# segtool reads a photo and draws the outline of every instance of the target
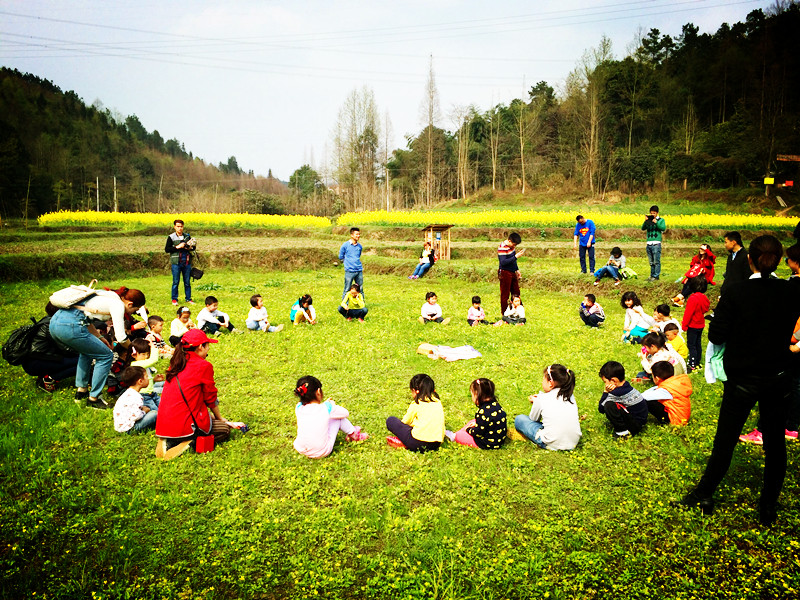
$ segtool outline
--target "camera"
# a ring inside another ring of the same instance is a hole
[[[646,219],[651,221],[655,219],[654,215],[650,214],[647,214],[646,217]]]

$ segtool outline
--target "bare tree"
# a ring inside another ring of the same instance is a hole
[[[500,140],[500,126],[501,118],[497,107],[493,106],[490,114],[489,129],[490,127],[489,134],[490,149],[492,168],[492,190],[496,191],[496,180],[498,157],[498,152]]]
[[[432,205],[432,200],[434,180],[434,167],[433,150],[434,142],[433,137],[435,124],[440,118],[439,98],[436,86],[432,55],[430,55],[428,79],[427,80],[425,94],[421,108],[422,117],[426,127],[426,171],[425,175],[426,195],[425,201],[428,207]]]

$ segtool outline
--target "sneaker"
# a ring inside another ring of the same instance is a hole
[[[759,430],[755,429],[748,434],[739,436],[739,440],[746,443],[751,443],[757,445],[763,445],[763,441],[762,434]]]
[[[412,276],[408,276],[409,281],[410,280],[413,280],[414,278],[413,274]]]
[[[448,317],[444,319],[441,324],[443,325],[447,325],[451,320],[451,319],[452,318]]]
[[[788,440],[792,441],[792,440],[796,441],[798,438],[798,431],[791,431],[787,429],[785,431],[785,439]]]
[[[631,437],[632,433],[628,430],[623,430],[625,431],[618,432],[614,431],[614,435],[616,439],[625,439]]]
[[[593,282],[593,286],[598,286],[600,282],[598,281],[600,280],[597,280]]]
[[[171,302],[173,306],[177,306],[178,305],[178,301],[173,299]]]
[[[345,319],[349,322],[351,322],[353,320],[352,317],[347,317],[347,319]]]
[[[671,505],[678,508],[699,508],[704,516],[712,516],[714,509],[714,502],[713,497],[700,496],[696,491],[691,491],[684,496],[681,500],[670,502]]]
[[[45,391],[49,393],[54,393],[56,386],[56,381],[50,376],[45,375],[37,377],[36,383],[36,387]]]
[[[82,400],[88,399],[89,395],[89,391],[88,390],[84,391],[77,391],[76,389],[75,396],[75,402],[76,404],[80,404]]]
[[[109,408],[109,405],[102,398],[98,398],[93,400],[89,398],[86,403],[87,408],[91,408],[99,410],[105,410]]]
[[[282,331],[284,328],[284,324],[278,324],[280,325],[276,326],[275,333]]]
[[[365,320],[362,318],[358,318],[358,322],[363,323],[365,323]]]
[[[354,432],[347,434],[346,439],[352,442],[357,442],[364,441],[369,438],[369,435],[361,431],[361,427],[356,426]]]
[[[445,430],[445,435],[451,442],[455,441],[455,434],[453,431],[449,430]]]
[[[418,316],[418,320],[421,324],[425,324],[425,320],[421,315],[419,318]]]
[[[190,305],[195,305],[195,302],[192,300],[187,300],[187,304]]]
[[[621,280],[617,280],[614,282],[614,286],[619,286],[621,284]]]
[[[387,436],[386,439],[387,443],[390,447],[404,449],[406,448],[400,439],[395,436]]]

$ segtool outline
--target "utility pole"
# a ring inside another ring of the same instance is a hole
[[[98,212],[100,211],[99,198],[99,175],[96,179],[96,211]]]
[[[160,179],[158,195],[158,204],[157,211],[161,213],[162,197],[163,172]]]
[[[117,188],[116,183],[116,176],[113,176],[113,181],[114,189],[113,187],[114,211],[115,213],[118,212]]]

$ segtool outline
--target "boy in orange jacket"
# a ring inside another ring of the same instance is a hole
[[[669,423],[673,425],[686,425],[691,415],[691,404],[692,384],[689,376],[685,374],[674,375],[674,366],[666,361],[660,361],[652,364],[652,372],[653,380],[656,385],[641,394],[647,402],[648,410],[657,420],[660,424]]]

